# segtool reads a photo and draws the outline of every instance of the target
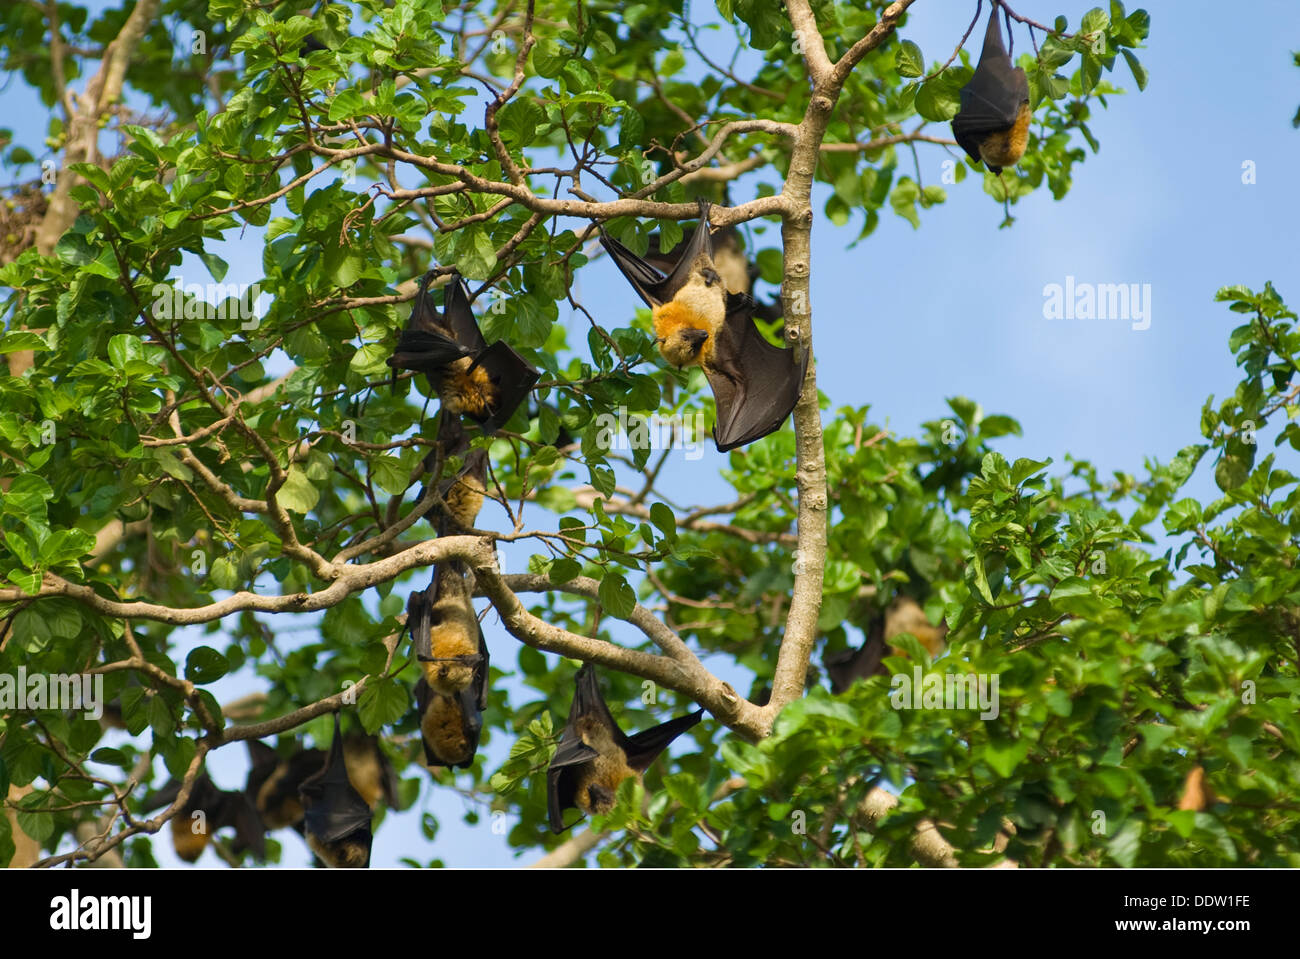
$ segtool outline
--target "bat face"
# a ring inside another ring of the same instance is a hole
[[[675,738],[699,722],[703,715],[703,710],[666,722],[630,737],[624,734],[612,717],[602,696],[593,666],[589,662],[578,671],[574,698],[570,714],[548,772],[548,814],[552,831],[564,832],[563,810],[575,807],[588,814],[602,814],[614,807],[618,786],[628,778],[641,775]]]
[[[330,752],[323,768],[303,782],[299,791],[305,810],[304,823],[308,846],[330,867],[362,868],[368,866],[372,839],[370,807],[350,783],[344,757],[343,743],[337,712],[334,718],[334,737]]]
[[[960,93],[961,107],[952,122],[955,139],[974,161],[983,161],[991,172],[999,174],[1003,167],[1014,165],[1023,156],[1028,140],[1028,129],[1031,116],[1027,78],[1022,68],[1014,67],[1003,43],[998,19],[999,7],[995,1],[989,21],[980,60],[972,77]]]

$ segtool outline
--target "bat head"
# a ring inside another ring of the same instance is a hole
[[[658,339],[660,352],[669,363],[676,367],[680,368],[696,364],[699,360],[703,349],[710,336],[709,330],[685,326],[674,329],[665,336]]]

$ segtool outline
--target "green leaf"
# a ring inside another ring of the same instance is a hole
[[[924,58],[920,47],[915,42],[903,39],[896,53],[895,67],[901,77],[914,78],[924,75]]]
[[[620,573],[609,569],[601,580],[598,593],[602,607],[611,615],[617,618],[625,619],[632,614],[636,604],[636,594]]]
[[[230,669],[230,664],[227,658],[215,649],[207,646],[198,646],[188,654],[185,666],[185,677],[191,682],[202,685],[216,681],[228,673]]]
[[[405,687],[393,679],[381,680],[373,678],[366,682],[358,701],[359,714],[366,732],[375,736],[383,726],[397,722],[410,708],[411,702]]]
[[[294,465],[288,470],[287,479],[277,492],[276,497],[281,506],[290,511],[305,514],[314,508],[319,500],[320,492],[310,481],[300,467]]]

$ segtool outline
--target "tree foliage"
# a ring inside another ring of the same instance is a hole
[[[1276,292],[1226,288],[1219,297],[1247,320],[1229,339],[1245,376],[1235,395],[1202,411],[1200,440],[1139,476],[1100,477],[1087,462],[1006,461],[996,446],[1018,423],[955,397],[919,437],[901,437],[818,394],[813,365],[793,425],[728,456],[726,502],[678,509],[649,447],[621,455],[600,440],[604,415],[713,413],[703,376],[661,362],[647,316],[590,316],[574,294],[598,220],[635,251],[674,244],[700,193],[721,202],[716,223],[742,225],[760,281],[780,290],[790,339],[816,352],[808,229],[819,214],[863,242],[887,209],[917,225],[947,194],[922,180],[917,151],[945,149],[971,52],[929,62],[907,34],[908,3],[719,2],[707,13],[678,3],[258,3],[141,0],[95,16],[71,3],[6,7],[3,56],[50,109],[46,151],[6,134],[5,163],[20,172],[49,156],[59,177],[6,223],[6,376],[0,378],[0,672],[76,673],[98,667],[132,737],[107,746],[101,723],[53,709],[0,714],[0,787],[14,816],[0,820],[0,860],[16,855],[18,831],[59,856],[153,862],[148,839],[181,805],[145,820],[137,780],[195,777],[208,753],[257,735],[328,739],[328,711],[351,705],[405,776],[401,804],[455,783],[484,810],[507,811],[512,847],[579,847],[546,831],[545,768],[566,715],[578,659],[599,663],[611,704],[656,698],[615,712],[626,728],[642,728],[693,700],[710,711],[685,754],[623,788],[615,811],[592,822],[602,864],[1296,864],[1297,635],[1295,478],[1256,452],[1264,435],[1300,449],[1294,413],[1300,331]],[[482,535],[428,539],[419,464],[432,444],[422,383],[406,376],[390,391],[386,364],[419,276],[429,265],[469,278],[488,340],[505,339],[543,373],[535,396],[491,443],[492,488],[509,522]],[[1029,153],[999,178],[952,156],[950,186],[980,170],[985,192],[1008,207],[1037,189],[1064,200],[1122,67],[1141,90],[1148,16],[1113,3],[1047,29],[1014,13],[1035,112]],[[487,600],[493,675],[487,739],[512,743],[505,763],[424,773],[400,614],[433,562],[466,560]],[[998,679],[999,712],[893,708],[888,675],[830,695],[814,662],[858,644],[899,596],[947,623],[949,651],[935,663],[915,636],[893,637],[888,670]],[[220,703],[204,687],[237,673],[265,694],[252,710]],[[1196,469],[1212,469],[1224,497],[1207,505],[1177,495]],[[753,685],[732,690],[701,659],[727,656]],[[269,305],[249,315],[250,295],[193,288],[213,283],[257,284]],[[255,274],[223,260],[222,240],[262,254]],[[528,573],[499,570],[497,547],[530,551]],[[964,10],[950,25],[954,48],[971,24]],[[1211,787],[1192,803],[1186,783],[1199,774]]]

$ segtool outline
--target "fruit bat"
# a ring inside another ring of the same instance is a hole
[[[321,749],[299,749],[287,758],[280,757],[275,750],[259,741],[247,740],[251,763],[244,793],[255,807],[267,829],[293,828],[301,833],[304,813],[298,791],[304,781],[322,769],[327,754]],[[354,733],[344,737],[345,764],[353,786],[373,810],[382,798],[392,809],[397,807],[397,775],[375,738]]]
[[[901,655],[901,651],[889,642],[903,633],[909,633],[916,637],[932,656],[936,657],[943,651],[948,628],[945,622],[936,627],[931,624],[921,606],[909,596],[898,596],[890,605],[883,616],[874,617],[867,629],[866,639],[861,647],[826,656],[823,661],[830,679],[832,694],[844,693],[855,681],[875,675],[886,675],[888,670],[881,664],[886,655]]]
[[[301,784],[299,792],[305,812],[303,820],[307,844],[322,862],[332,868],[366,868],[369,864],[372,839],[370,806],[351,784],[345,764],[343,738],[340,731],[338,713],[334,715],[334,735],[330,751],[323,767]]]
[[[301,833],[304,811],[298,792],[303,782],[322,768],[326,754],[320,749],[300,749],[287,758],[280,757],[273,749],[256,740],[246,740],[251,762],[250,770],[246,783],[245,794],[255,805],[267,829],[293,828]]]
[[[1025,152],[1031,115],[1027,78],[1024,69],[1014,66],[1003,43],[998,19],[999,3],[994,0],[980,59],[971,79],[960,91],[960,110],[952,121],[953,132],[958,143],[973,160],[984,162],[991,173],[1000,174],[1004,167],[1016,165]]]
[[[193,783],[188,801],[170,821],[173,847],[178,857],[189,864],[197,861],[216,831],[228,825],[236,832],[231,847],[237,854],[249,849],[258,860],[265,859],[265,828],[256,810],[244,793],[223,791],[215,786],[206,773],[200,773]],[[146,798],[144,808],[147,812],[173,803],[181,790],[181,781],[173,779],[159,791]],[[193,817],[196,811],[204,814],[200,820]]]
[[[441,316],[433,306],[427,290],[434,274],[428,272],[423,278],[409,318],[395,350],[386,362],[390,368],[412,370],[424,373],[447,414],[472,418],[489,436],[498,430],[532,389],[540,374],[503,340],[487,346],[471,309],[468,291],[459,274],[453,274],[444,292],[444,309]]]
[[[747,257],[741,245],[740,232],[734,227],[729,226],[720,229],[711,235],[713,264],[729,292],[753,295],[753,285],[760,275],[759,267]],[[649,247],[645,260],[661,272],[669,273],[685,253],[695,237],[696,227],[684,227],[682,241],[667,251],[662,250],[661,237],[657,231],[649,237]],[[784,318],[780,297],[776,296],[768,303],[755,298],[755,316],[767,322],[773,322]]]
[[[349,733],[343,737],[344,758],[349,780],[353,787],[373,811],[381,801],[390,808],[396,809],[398,805],[398,782],[395,770],[381,748],[376,737],[358,733]]]
[[[424,677],[431,689],[445,696],[454,696],[472,684],[476,670],[487,657],[486,645],[472,602],[471,589],[464,575],[448,563],[435,566],[430,584],[425,590],[412,593],[408,599],[407,626],[411,633],[413,646]]]
[[[436,468],[439,451],[445,457],[453,456],[462,458],[462,467],[455,475],[438,481],[438,491],[447,509],[446,513],[437,516],[425,514],[439,537],[473,528],[484,502],[486,492],[488,457],[487,450],[469,447],[469,439],[456,420],[444,420],[439,429],[438,447],[427,454],[422,463],[423,470],[428,474]],[[418,494],[421,500],[425,494],[427,487]]]
[[[602,231],[601,242],[635,290],[651,308],[659,349],[665,360],[677,367],[702,366],[716,400],[717,416],[713,437],[720,453],[744,445],[776,431],[794,409],[802,387],[807,357],[797,364],[794,351],[774,346],[765,340],[754,325],[755,303],[747,294],[730,292],[714,265],[708,220],[710,203],[699,200],[701,221],[673,268],[666,274]]]
[[[451,696],[436,691],[423,675],[418,679],[414,690],[419,716],[426,767],[447,766],[457,768],[470,768],[478,747],[482,729],[482,711],[487,708],[489,665],[488,649],[483,644],[483,655],[475,666],[471,684]]]
[[[575,807],[588,814],[604,814],[614,806],[619,785],[631,776],[639,777],[675,738],[698,723],[704,715],[703,709],[666,722],[629,737],[625,735],[614,720],[601,694],[594,667],[588,662],[577,673],[575,694],[569,717],[547,774],[549,824],[555,833],[564,832],[563,810]]]

